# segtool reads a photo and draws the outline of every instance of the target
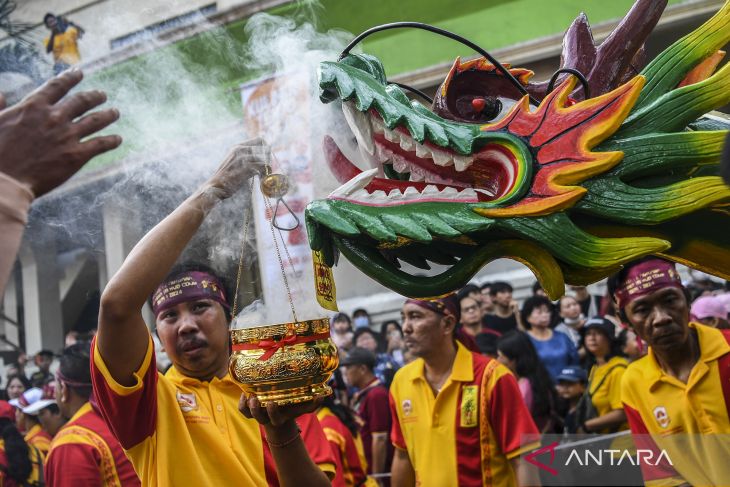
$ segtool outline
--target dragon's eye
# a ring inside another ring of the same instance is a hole
[[[502,118],[517,101],[510,98],[493,96],[481,96],[470,94],[459,97],[456,101],[456,110],[459,118],[470,122],[483,123],[495,122]]]

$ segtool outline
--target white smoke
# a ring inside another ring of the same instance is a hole
[[[305,83],[310,102],[301,107],[294,103],[279,103],[268,112],[265,133],[246,133],[237,85],[231,85],[224,68],[217,68],[190,58],[185,49],[184,41],[172,46],[163,46],[153,39],[144,40],[156,50],[87,75],[78,89],[99,89],[108,93],[108,105],[120,109],[121,120],[105,132],[122,134],[124,142],[120,149],[92,161],[89,168],[68,185],[59,201],[49,197],[37,204],[33,220],[65,248],[83,247],[100,255],[105,247],[101,211],[116,213],[124,226],[125,238],[134,243],[189,195],[213,172],[231,145],[262,135],[273,145],[281,134],[306,140],[314,149],[316,195],[326,194],[337,185],[323,161],[320,149],[324,133],[347,132],[337,110],[319,103],[316,79],[317,65],[324,60],[334,60],[353,35],[343,32],[320,32],[313,26],[317,5],[306,1],[293,19],[263,14],[255,15],[244,25],[248,43],[243,44],[223,27],[208,25],[200,37],[208,51],[221,63],[242,67],[254,77],[271,75],[291,80],[292,101]],[[212,212],[184,256],[206,261],[234,282],[241,250],[244,213],[249,201],[248,191],[243,190]],[[252,280],[257,265],[252,224],[244,250],[244,279],[240,296],[244,306],[258,295],[260,284]],[[132,31],[146,24],[143,13],[125,12],[100,19],[98,23],[85,29],[104,29],[108,22],[125,22]],[[94,169],[103,166],[102,175],[111,167],[117,167],[96,194],[70,188],[94,174]],[[303,109],[308,111],[309,126],[294,125],[286,122]],[[291,286],[313,286],[305,277]],[[204,26],[208,21],[201,15],[195,22]],[[122,159],[124,164],[115,166],[108,163]],[[283,308],[282,303],[271,303],[269,307]],[[284,168],[286,173],[297,168]]]

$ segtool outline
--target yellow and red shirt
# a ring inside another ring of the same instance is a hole
[[[395,447],[406,450],[415,471],[417,486],[457,485],[461,487],[478,486],[516,486],[516,475],[509,460],[538,446],[537,437],[538,431],[522,399],[516,380],[509,370],[495,360],[470,351],[457,342],[457,351],[451,374],[438,394],[434,394],[424,375],[424,361],[420,358],[400,369],[396,374],[390,390],[390,404],[393,421],[391,439]]]
[[[62,33],[56,33],[53,37],[53,45],[52,49],[54,61],[72,65],[80,63],[80,56],[78,48],[78,29],[74,27],[69,27]],[[49,36],[44,41],[44,46],[47,47],[51,37]]]
[[[117,383],[110,374],[96,346],[96,341],[92,342],[92,379],[99,408],[112,431],[116,434],[145,486],[212,485],[229,485],[234,478],[238,485],[279,485],[273,458],[264,437],[263,427],[255,420],[244,417],[237,408],[242,392],[239,385],[228,375],[205,382],[181,374],[173,365],[164,376],[155,369],[154,348],[150,337],[147,352],[139,370],[135,373],[136,383],[128,387]],[[315,415],[309,414],[297,418],[305,445],[312,459],[330,478],[334,476],[335,464],[329,444]]]
[[[91,404],[87,402],[81,407],[54,437],[44,467],[46,485],[57,487],[96,486],[114,487],[123,486],[141,486],[140,481],[120,445],[98,413],[92,409]]]
[[[632,433],[638,448],[651,449],[656,460],[664,449],[670,461],[661,460],[658,465],[642,464],[644,479],[648,485],[678,485],[686,482],[692,485],[715,485],[726,484],[730,478],[730,444],[726,439],[730,433],[730,330],[720,330],[695,323],[689,323],[690,328],[696,331],[701,355],[690,373],[686,384],[662,371],[650,347],[648,354],[630,365],[623,376],[622,385],[622,399]]]
[[[332,486],[345,487],[367,485],[377,485],[376,483],[372,484],[366,473],[366,462],[362,442],[359,436],[353,436],[351,432],[329,408],[323,407],[318,411],[317,416],[333,452],[336,464],[336,475],[332,482]]]
[[[28,431],[24,437],[25,441],[30,445],[35,446],[40,451],[44,458],[47,456],[50,449],[52,438],[39,424],[36,424]]]

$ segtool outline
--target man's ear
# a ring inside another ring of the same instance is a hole
[[[57,385],[59,389],[59,397],[60,395],[61,402],[67,402],[69,398],[68,397],[68,392],[69,394],[68,388],[65,382],[59,381]]]
[[[452,335],[456,326],[456,320],[455,316],[451,315],[447,315],[442,318],[442,322],[444,325],[444,331],[446,335]]]

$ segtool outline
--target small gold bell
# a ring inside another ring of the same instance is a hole
[[[260,188],[263,194],[271,198],[281,198],[289,191],[289,180],[287,176],[283,174],[269,174],[261,179]]]

